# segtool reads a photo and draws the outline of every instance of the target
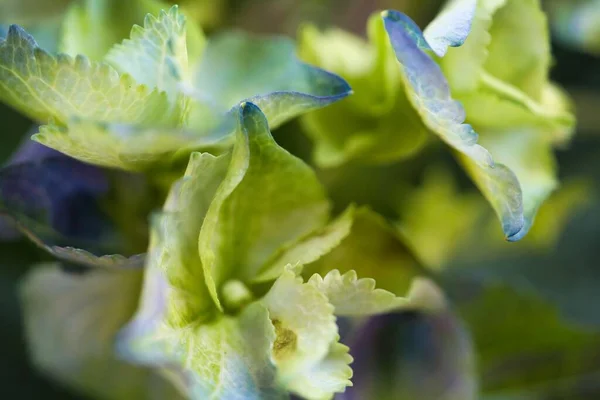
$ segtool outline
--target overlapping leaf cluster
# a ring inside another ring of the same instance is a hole
[[[280,399],[294,394],[309,399],[327,399],[340,392],[344,398],[380,398],[433,399],[475,399],[478,388],[470,338],[435,284],[420,277],[435,275],[443,284],[454,285],[442,269],[459,247],[457,238],[470,231],[484,209],[477,195],[458,193],[450,174],[433,167],[419,190],[410,192],[393,222],[367,206],[340,207],[328,198],[332,189],[323,170],[344,171],[344,166],[385,165],[415,159],[437,143],[446,143],[499,217],[507,240],[517,241],[527,234],[541,205],[557,186],[553,147],[568,140],[574,122],[565,95],[548,80],[550,57],[545,19],[536,0],[453,0],[423,32],[409,17],[395,10],[374,14],[367,24],[369,42],[340,30],[321,31],[309,25],[300,32],[299,59],[293,41],[229,31],[206,38],[197,24],[188,22],[176,5],[165,12],[162,2],[132,0],[119,18],[129,24],[148,10],[143,26],[134,26],[127,40],[118,29],[94,38],[115,21],[112,0],[57,5],[56,13],[65,13],[59,55],[43,49],[22,27],[12,25],[0,43],[0,99],[41,125],[32,138],[45,146],[0,170],[0,210],[41,247],[63,261],[89,267],[83,275],[69,275],[55,264],[39,267],[28,276],[22,290],[26,329],[34,361],[42,370],[68,385],[99,398]],[[270,131],[301,114],[303,127],[314,143],[314,168],[276,143]],[[438,359],[419,358],[425,350],[414,343],[423,330]],[[74,221],[83,218],[98,229],[83,232],[65,223],[64,213]],[[390,366],[379,358],[388,351],[399,362]],[[352,391],[351,352],[356,358],[355,387]],[[465,309],[466,319],[477,320],[479,309]],[[146,227],[144,217],[149,208],[157,208]],[[397,354],[416,347],[414,359]],[[422,386],[429,373],[436,384]],[[386,343],[386,331],[399,340]],[[476,290],[489,289],[482,278]],[[400,371],[400,380],[385,371]]]

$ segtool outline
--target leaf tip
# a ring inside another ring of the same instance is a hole
[[[532,226],[532,222],[529,218],[525,218],[523,223],[519,229],[513,229],[512,231],[508,231],[505,238],[506,242],[518,242],[526,236]]]

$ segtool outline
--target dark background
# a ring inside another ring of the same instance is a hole
[[[600,201],[593,195],[591,202],[570,218],[554,250],[544,255],[519,253],[488,261],[491,266],[511,266],[504,271],[517,271],[513,276],[508,272],[504,274],[506,279],[524,279],[528,284],[541,287],[546,298],[555,302],[566,318],[582,326],[600,326],[600,268],[598,260],[600,253]],[[31,265],[48,257],[26,240],[0,244],[0,398],[15,399],[75,399],[80,398],[38,374],[29,364],[23,336],[17,291],[17,283]],[[405,10],[422,25],[436,12],[437,0],[392,1],[254,0],[230,2],[228,16],[222,22],[222,26],[236,26],[259,32],[281,32],[293,35],[299,23],[308,20],[322,24],[334,24],[361,33],[371,10],[392,7]],[[554,40],[555,67],[552,72],[553,79],[568,90],[574,98],[580,125],[572,143],[568,148],[557,152],[561,181],[578,177],[587,180],[596,192],[600,186],[600,57],[567,47]],[[31,126],[32,122],[0,104],[0,163],[5,161]],[[590,379],[576,397],[556,395],[556,399],[600,399],[600,379]]]

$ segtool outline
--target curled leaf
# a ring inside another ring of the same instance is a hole
[[[251,281],[273,253],[282,247],[298,240],[324,225],[328,217],[329,207],[323,188],[310,167],[277,145],[271,136],[265,115],[253,103],[245,103],[241,106],[235,144],[227,175],[217,191],[206,216],[199,238],[200,253],[208,285],[215,301],[219,303],[218,288],[229,279],[236,279],[245,282]]]
[[[170,370],[169,377],[176,382],[179,389],[189,398],[276,399],[282,398],[283,392],[274,380],[274,367],[270,359],[275,333],[267,312],[260,304],[249,305],[235,316],[220,314],[206,285],[202,264],[198,250],[198,237],[207,211],[227,171],[230,159],[227,155],[216,157],[209,154],[194,153],[183,178],[172,187],[163,211],[153,218],[151,241],[140,306],[134,317],[121,332],[118,339],[118,348],[121,355],[132,363]]]
[[[470,125],[464,123],[466,115],[462,105],[451,97],[449,85],[437,63],[421,49],[403,25],[407,17],[396,11],[386,11],[382,15],[392,46],[401,65],[402,75],[407,88],[411,102],[429,128],[452,147],[460,152],[480,189],[491,203],[502,222],[504,232],[507,238],[515,237],[523,229],[524,223],[521,187],[513,172],[503,165],[494,162],[488,150],[477,143],[478,136]]]

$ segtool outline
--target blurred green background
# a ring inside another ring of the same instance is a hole
[[[446,268],[449,293],[472,335],[480,359],[482,388],[492,393],[501,388],[502,395],[485,397],[491,399],[556,400],[600,399],[600,226],[600,161],[600,54],[585,46],[578,46],[560,36],[565,30],[556,29],[553,44],[555,63],[551,76],[572,95],[576,106],[579,127],[572,143],[557,153],[561,182],[581,184],[586,188],[563,201],[577,203],[577,207],[569,207],[560,220],[558,215],[548,216],[558,224],[556,240],[548,247],[505,244],[487,254],[485,249],[478,249],[482,254],[475,259],[458,255]],[[293,36],[302,22],[313,22],[321,26],[336,25],[359,34],[364,34],[366,20],[373,10],[391,8],[404,11],[423,26],[434,16],[440,6],[441,0],[230,0],[215,8],[205,24],[212,31],[233,27],[261,33],[282,33]],[[28,241],[0,243],[0,342],[2,356],[0,363],[0,399],[81,399],[37,373],[28,362],[17,295],[17,283],[32,264],[49,258]],[[30,129],[32,122],[0,104],[0,162],[5,161]],[[274,133],[283,146],[306,150],[311,144],[300,135],[298,122],[292,122]],[[473,281],[484,282],[498,288],[480,297],[470,289]],[[454,172],[463,186],[470,188],[470,184],[457,167]],[[0,18],[3,23],[20,22],[8,20],[0,0]],[[451,168],[456,166],[449,155],[444,157]],[[359,202],[366,189],[353,194]],[[465,249],[476,244],[467,241]],[[562,17],[551,20],[558,25]],[[372,185],[384,184],[375,180]],[[579,2],[565,1],[572,5]]]

